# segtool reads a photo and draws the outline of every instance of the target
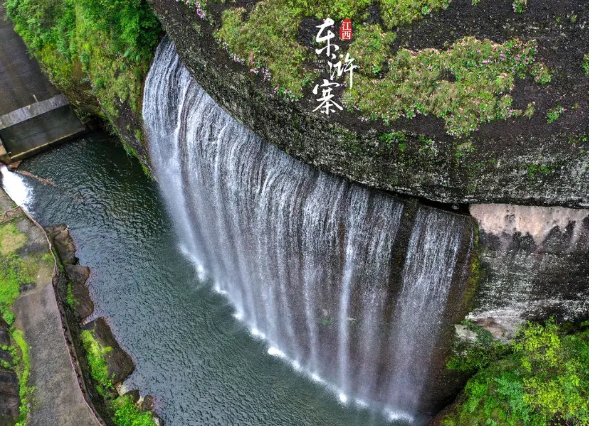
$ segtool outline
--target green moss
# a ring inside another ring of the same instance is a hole
[[[107,363],[105,357],[113,348],[107,347],[102,347],[90,331],[84,330],[81,334],[81,339],[86,353],[91,375],[96,384],[98,392],[103,396],[108,407],[112,414],[112,418],[116,426],[153,426],[155,423],[150,412],[140,411],[129,395],[125,396],[113,397],[114,385],[112,380],[113,378],[109,376]]]
[[[415,52],[404,49],[400,50],[395,57],[389,60],[389,71],[384,79],[372,79],[359,74],[353,88],[348,90],[345,101],[348,105],[358,106],[359,110],[392,120],[403,118],[412,118],[419,114],[432,114],[444,120],[448,134],[461,137],[465,136],[476,130],[481,123],[521,116],[523,111],[511,108],[513,100],[509,94],[513,89],[516,78],[524,77],[531,68],[536,50],[535,42],[523,42],[515,39],[499,45],[488,40],[480,41],[470,36],[457,41],[449,50],[427,49]]]
[[[108,371],[108,366],[105,357],[113,348],[107,347],[102,347],[98,341],[94,337],[90,331],[84,330],[81,334],[82,343],[85,349],[91,376],[96,383],[98,392],[103,396],[107,396],[109,392],[115,389]]]
[[[114,417],[115,423],[119,426],[153,426],[154,422],[150,413],[140,411],[130,396],[121,396],[114,401],[112,405],[115,410]]]
[[[300,97],[303,83],[310,74],[302,67],[308,55],[306,49],[297,43],[296,38],[298,27],[302,17],[302,9],[285,7],[284,1],[265,0],[257,3],[247,20],[244,19],[245,9],[241,8],[225,10],[222,17],[222,26],[216,34],[219,39],[232,53],[235,60],[248,66],[253,73],[268,73],[262,68],[267,68],[271,74],[273,82],[283,90],[284,94]]]
[[[78,303],[78,302],[73,294],[73,285],[70,281],[67,286],[67,288],[66,303],[73,309],[75,309]]]
[[[517,13],[524,13],[527,7],[528,0],[514,0],[513,5],[513,10]]]
[[[396,38],[396,33],[388,32],[383,31],[379,25],[363,25],[359,27],[355,36],[355,40],[350,49],[350,56],[354,58],[359,67],[361,73],[377,75],[381,73],[389,55],[390,46]]]
[[[9,312],[10,307],[19,298],[21,286],[35,281],[39,268],[39,259],[26,259],[18,255],[17,251],[26,244],[26,236],[17,230],[13,223],[10,222],[0,225],[0,311],[7,322],[11,323],[14,319],[13,315]]]
[[[548,67],[543,64],[539,63],[533,66],[531,74],[536,82],[542,85],[549,84],[552,80],[552,74]]]
[[[534,41],[525,42],[515,39],[499,44],[469,36],[457,41],[447,50],[426,49],[415,53],[404,48],[391,58],[390,48],[396,36],[392,30],[399,25],[409,24],[433,12],[448,7],[451,0],[362,0],[357,2],[316,0],[312,2],[305,0],[263,0],[248,14],[244,8],[231,8],[223,12],[221,28],[216,32],[217,39],[235,61],[248,67],[250,72],[272,80],[276,92],[297,99],[301,97],[303,87],[317,79],[317,72],[310,64],[315,58],[314,52],[301,44],[298,33],[303,17],[332,18],[337,23],[344,18],[351,18],[354,23],[366,20],[369,15],[368,8],[378,3],[384,24],[355,24],[355,36],[347,53],[343,45],[341,54],[349,53],[359,67],[354,87],[345,94],[345,102],[349,111],[358,110],[363,114],[361,121],[382,119],[387,125],[393,120],[404,118],[411,119],[420,114],[432,114],[445,121],[448,134],[457,137],[467,136],[484,123],[525,115],[528,119],[535,111],[532,103],[525,111],[512,108],[513,100],[509,93],[514,89],[515,79],[532,75],[537,83],[544,85],[552,82],[552,73],[543,63],[533,64],[537,48]],[[517,11],[524,11],[526,0],[516,0],[513,7]],[[388,67],[388,71],[383,79],[382,74]]]
[[[22,247],[26,244],[26,236],[20,232],[18,230],[14,224],[10,222],[0,226],[0,255],[4,256],[12,254]]]
[[[397,132],[388,133],[382,134],[379,138],[380,142],[384,143],[389,149],[394,145],[404,144],[407,139],[407,135],[403,132],[399,131]]]
[[[538,174],[547,175],[554,173],[556,169],[556,167],[551,165],[539,164],[531,164],[527,166],[527,172],[530,177],[531,178],[535,178]]]
[[[447,426],[470,425],[535,425],[566,424],[589,425],[589,371],[587,367],[589,358],[589,330],[585,329],[573,334],[565,334],[566,328],[557,326],[552,320],[544,325],[530,323],[522,329],[513,343],[505,345],[489,340],[491,336],[481,333],[472,351],[460,352],[462,362],[449,365],[457,370],[478,371],[468,382],[458,402],[444,419],[443,424]]]
[[[380,6],[383,22],[390,28],[404,24],[408,24],[424,16],[431,14],[432,12],[447,8],[452,0],[380,0]]]
[[[19,394],[20,400],[19,417],[16,426],[24,426],[26,423],[26,419],[30,409],[31,403],[31,398],[34,388],[30,387],[28,383],[29,381],[31,365],[29,347],[21,330],[16,329],[12,329],[11,335],[17,346],[19,352],[13,352],[14,360],[16,366],[16,370],[19,380]]]

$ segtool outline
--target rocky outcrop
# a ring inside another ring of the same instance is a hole
[[[104,356],[107,363],[109,375],[115,384],[123,382],[134,370],[134,364],[132,359],[120,346],[116,340],[109,326],[104,318],[100,317],[84,326],[84,330],[89,330],[102,347],[107,347],[112,349]]]
[[[122,394],[128,394],[142,411],[153,411],[153,397],[148,396],[141,398],[138,390],[124,391],[123,381],[134,371],[135,366],[132,357],[121,348],[105,318],[100,317],[82,326],[82,321],[91,315],[94,307],[86,282],[90,276],[90,268],[78,264],[75,245],[68,228],[64,224],[44,228],[62,264],[64,273],[60,273],[54,277],[54,283],[62,311],[62,320],[66,325],[67,333],[71,351],[79,372],[79,383],[87,400],[101,420],[101,424],[110,426],[114,424],[110,417],[111,413],[105,402],[104,396],[96,390],[84,352],[84,348],[80,338],[81,330],[89,330],[94,338],[102,348],[111,348],[105,355],[109,376]],[[160,426],[164,423],[156,414],[152,412],[152,419],[156,425]],[[117,395],[113,392],[113,398]]]
[[[511,338],[518,326],[527,320],[542,320],[552,317],[562,321],[579,321],[589,318],[589,210],[498,205],[473,205],[470,209],[479,226],[480,237],[479,242],[481,275],[474,311],[469,315],[469,319],[486,328],[497,338]]]
[[[304,100],[294,102],[275,94],[268,83],[249,71],[249,66],[235,63],[213,38],[213,33],[219,25],[221,12],[210,9],[214,24],[202,20],[186,3],[173,0],[149,0],[185,64],[205,90],[230,113],[265,139],[292,155],[321,169],[370,186],[447,203],[502,202],[531,205],[589,206],[589,152],[583,144],[589,131],[584,109],[587,100],[572,101],[568,116],[549,127],[544,111],[530,120],[523,117],[486,124],[475,135],[455,140],[444,134],[437,119],[425,116],[408,122],[378,123],[364,123],[344,113],[339,119],[327,120],[312,112],[310,87],[305,93]],[[580,30],[589,18],[588,8],[571,1],[564,1],[556,8],[547,0],[534,3],[524,14],[513,14],[512,1],[480,2],[474,10],[470,0],[455,0],[447,10],[431,16],[416,27],[402,28],[395,45],[416,49],[431,47],[441,48],[459,35],[504,41],[512,37],[541,40],[540,54],[549,67],[557,69],[555,89],[534,90],[543,108],[564,99],[577,99],[576,93],[586,93],[587,79],[571,55],[578,55],[587,32]],[[379,139],[384,132],[407,131],[402,150],[396,143],[389,147]],[[527,81],[515,88],[514,98],[527,99],[533,83]],[[575,12],[575,21],[556,25],[558,14],[569,9]],[[423,150],[420,135],[434,139],[433,150]],[[446,31],[450,22],[456,31]]]
[[[66,263],[65,268],[66,273],[70,280],[70,284],[72,289],[72,293],[75,309],[80,319],[84,320],[92,314],[94,309],[94,305],[90,295],[90,293],[86,283],[90,275],[90,270],[88,267],[81,265],[67,265]]]

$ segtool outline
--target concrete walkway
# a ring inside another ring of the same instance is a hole
[[[30,348],[31,370],[29,385],[35,388],[33,395],[33,405],[27,422],[28,426],[97,426],[98,424],[83,397],[70,359],[70,355],[62,331],[62,324],[52,284],[53,268],[53,258],[46,256],[44,260],[40,261],[41,265],[35,286],[23,293],[13,306],[16,317],[15,326],[23,331]],[[27,236],[27,245],[23,248],[26,256],[36,256],[40,258],[49,253],[44,233],[31,222],[22,212],[14,221],[17,228]],[[0,188],[0,219],[7,210],[14,209],[14,204]]]

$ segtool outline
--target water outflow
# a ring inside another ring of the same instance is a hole
[[[147,77],[143,110],[155,172],[169,210],[177,226],[183,250],[235,307],[235,316],[247,323],[253,333],[268,340],[270,353],[287,358],[298,369],[337,391],[343,403],[350,400],[388,410],[394,418],[401,410],[410,413],[417,407],[446,303],[465,226],[462,217],[421,207],[409,223],[413,230],[403,231],[405,203],[381,192],[368,190],[300,163],[264,141],[232,118],[203,91],[179,60],[172,43],[165,39],[158,49],[155,62]],[[404,248],[397,241],[404,232],[407,236]],[[400,249],[402,254],[400,263],[393,258]]]
[[[21,207],[26,208],[29,200],[30,192],[29,187],[25,184],[23,179],[19,175],[8,170],[8,168],[4,165],[0,164],[0,182],[3,189],[14,202]]]

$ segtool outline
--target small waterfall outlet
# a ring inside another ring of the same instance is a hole
[[[25,183],[21,176],[16,173],[12,172],[4,165],[0,163],[0,180],[1,186],[11,199],[18,205],[26,209],[27,208],[30,196],[30,189]]]
[[[233,303],[236,317],[248,325],[252,333],[267,340],[270,353],[284,358],[303,373],[333,390],[343,403],[356,403],[386,412],[393,419],[411,420],[419,407],[454,281],[464,284],[456,265],[472,238],[469,219],[452,213],[414,205],[378,191],[367,189],[304,165],[263,140],[235,120],[208,96],[183,66],[172,43],[165,39],[159,47],[147,80],[143,110],[154,169],[169,211],[175,222],[184,253],[196,264],[200,274]]]

